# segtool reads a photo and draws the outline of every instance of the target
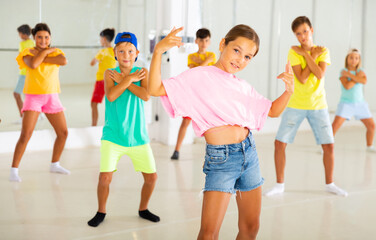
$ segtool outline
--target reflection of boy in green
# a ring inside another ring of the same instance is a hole
[[[197,29],[195,42],[198,46],[198,51],[194,53],[188,55],[188,67],[191,68],[202,66],[210,66],[216,64],[216,58],[215,53],[207,51],[207,49],[211,42],[211,34],[209,30],[205,28],[202,28],[198,30]],[[186,133],[186,131],[192,120],[188,117],[183,117],[183,119],[179,131],[174,153],[170,158],[174,160],[179,160],[179,152]]]

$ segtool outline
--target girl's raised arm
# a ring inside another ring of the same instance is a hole
[[[176,34],[183,30],[183,26],[175,30],[175,26],[170,33],[155,46],[150,66],[149,78],[148,91],[151,96],[163,96],[167,94],[162,83],[161,78],[161,62],[162,54],[168,50],[175,46],[179,47],[183,45],[181,37],[177,37]]]
[[[285,72],[281,73],[277,78],[283,80],[285,84],[285,90],[283,94],[275,100],[273,102],[268,115],[270,117],[278,117],[283,112],[287,105],[290,99],[290,98],[294,91],[294,77],[292,68],[290,62],[288,62],[285,68]]]

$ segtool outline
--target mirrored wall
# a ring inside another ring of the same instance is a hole
[[[40,0],[0,1],[0,30],[3,36],[0,40],[0,63],[2,75],[0,82],[0,94],[1,118],[0,131],[21,129],[19,125],[9,123],[17,119],[17,109],[12,93],[18,77],[18,69],[15,59],[19,42],[17,27],[26,23],[32,26],[39,22],[45,22],[50,26],[52,33],[52,45],[61,48],[65,53],[69,64],[61,68],[60,80],[62,87],[61,99],[66,109],[66,115],[69,127],[85,127],[91,124],[90,100],[95,80],[96,67],[91,67],[89,63],[100,48],[99,33],[105,28],[114,28],[118,31],[132,31],[138,36],[141,55],[136,65],[148,67],[148,60],[150,56],[150,47],[149,40],[154,34],[159,35],[156,24],[165,17],[157,10],[166,6],[163,0],[68,0],[64,1]],[[376,0],[265,0],[200,0],[200,14],[202,21],[202,26],[210,29],[212,33],[212,42],[209,50],[219,55],[218,46],[221,39],[232,26],[241,22],[255,28],[261,39],[260,51],[245,70],[239,73],[239,77],[246,79],[261,93],[271,99],[276,98],[283,90],[283,84],[276,77],[284,68],[289,48],[298,43],[290,27],[291,23],[296,16],[306,15],[311,19],[314,30],[314,40],[317,45],[323,45],[329,48],[332,63],[327,69],[325,81],[329,110],[334,111],[338,103],[340,94],[339,71],[343,68],[345,55],[351,46],[362,50],[363,67],[368,77],[368,82],[365,88],[365,96],[370,105],[371,110],[376,111],[376,99],[371,89],[376,89],[376,70],[374,66],[376,62],[376,34],[373,28],[376,18],[373,13],[376,9]],[[41,120],[37,128],[41,129],[50,127],[49,122]],[[104,104],[101,104],[99,122],[103,124],[103,117]]]

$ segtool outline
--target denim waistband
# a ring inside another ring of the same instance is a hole
[[[238,143],[222,145],[216,145],[206,144],[206,149],[209,150],[213,150],[226,149],[234,151],[240,149],[244,149],[254,144],[254,140],[253,135],[251,131],[249,131],[249,133],[245,139],[242,142]]]

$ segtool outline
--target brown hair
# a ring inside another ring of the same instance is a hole
[[[31,29],[29,25],[25,24],[22,25],[17,28],[17,30],[18,32],[24,34],[28,36],[31,34]]]
[[[255,57],[259,50],[260,41],[258,36],[256,32],[252,28],[248,26],[243,24],[241,24],[234,26],[226,35],[224,39],[225,39],[225,45],[226,45],[230,42],[235,40],[239,37],[244,37],[248,39],[253,41],[256,45],[257,48],[255,53],[254,55]]]
[[[100,36],[106,38],[108,42],[111,42],[113,39],[115,35],[115,29],[113,28],[109,29],[111,28],[108,28],[104,29],[104,30],[100,32]]]
[[[209,37],[210,39],[211,35],[210,31],[206,28],[202,28],[198,30],[197,30],[196,34],[196,38],[205,39],[207,37]]]
[[[346,56],[345,61],[345,66],[348,70],[348,63],[347,63],[349,55],[353,53],[357,53],[359,56],[359,62],[356,67],[356,70],[358,70],[358,69],[361,65],[361,55],[359,50],[354,48],[352,48],[352,50],[351,48]]]
[[[301,25],[305,23],[311,28],[312,28],[312,25],[308,17],[304,16],[300,16],[298,17],[292,22],[291,27],[293,32],[295,33],[296,29]]]
[[[46,31],[50,34],[48,35],[51,35],[51,32],[47,24],[45,23],[38,23],[31,31],[32,34],[35,38],[36,33],[39,31]]]

